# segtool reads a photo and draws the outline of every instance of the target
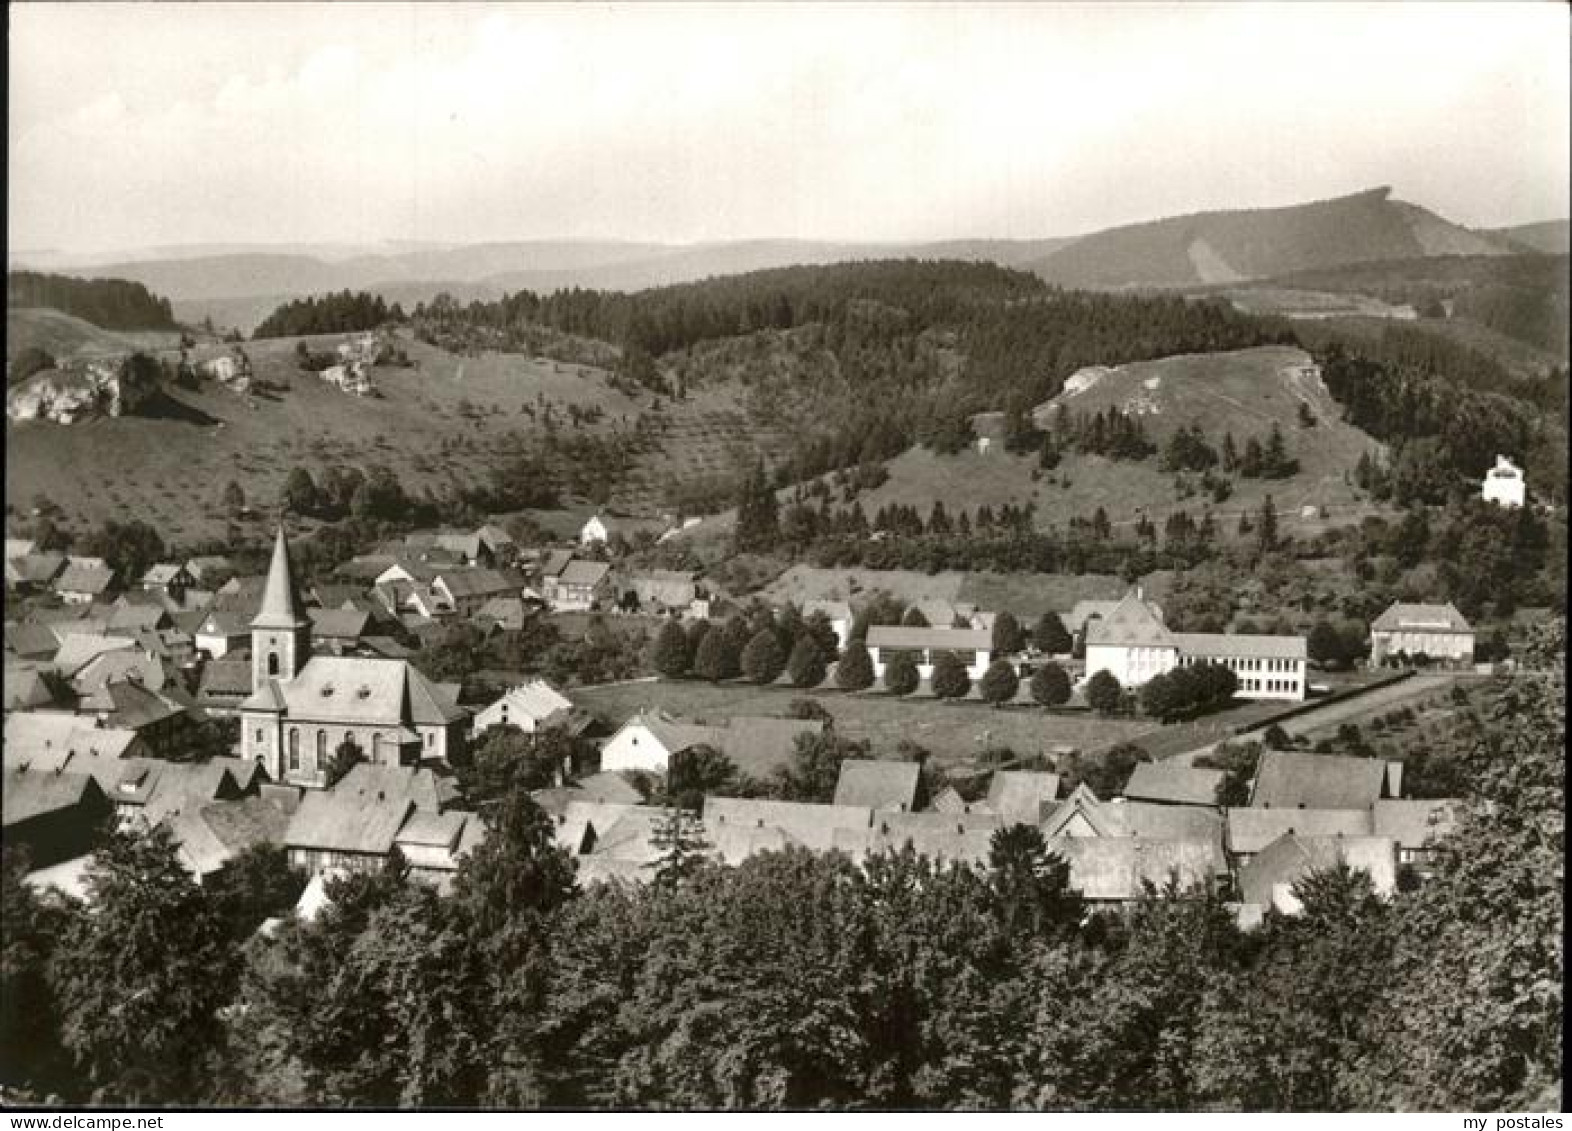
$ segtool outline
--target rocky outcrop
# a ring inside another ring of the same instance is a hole
[[[366,333],[356,335],[339,344],[335,350],[340,363],[319,370],[318,377],[350,394],[361,396],[379,396],[378,391],[369,376],[369,370],[383,360],[391,350],[391,345],[376,333]]]
[[[66,425],[95,416],[120,416],[133,413],[159,391],[159,367],[151,358],[134,356],[110,361],[92,361],[69,367],[41,372],[7,390],[7,414],[11,420],[45,420]]]
[[[253,373],[249,357],[239,346],[235,346],[230,354],[210,359],[197,365],[197,372],[201,377],[215,381],[234,393],[245,395],[251,391]]]

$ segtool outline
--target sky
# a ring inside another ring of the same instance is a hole
[[[1104,227],[1204,209],[1285,205],[1383,185],[1460,223],[1488,227],[1567,216],[1569,190],[1569,11],[1562,3],[1464,4],[1071,4],[867,5],[28,4],[10,6],[8,230],[11,248],[84,253],[182,244],[611,239],[682,243],[751,238],[887,241],[1072,236]]]

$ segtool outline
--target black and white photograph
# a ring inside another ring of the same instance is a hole
[[[439,1128],[489,1112],[598,1113],[1052,1113],[1073,1128],[1118,1111],[1194,1127],[1208,1113],[1429,1113],[1451,1131],[1562,1127],[1572,8],[1559,3],[159,2],[10,4],[8,8],[3,824],[0,828],[0,1103],[9,1127],[168,1129],[371,1110]]]

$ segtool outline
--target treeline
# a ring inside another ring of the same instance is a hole
[[[177,328],[169,300],[153,294],[141,283],[111,278],[88,279],[27,271],[8,272],[7,307],[51,307],[109,330],[172,330]]]
[[[1503,508],[1475,498],[1456,502],[1437,512],[1415,506],[1394,521],[1372,516],[1357,526],[1328,531],[1317,538],[1310,550],[1317,555],[1342,557],[1351,575],[1365,588],[1400,592],[1410,571],[1424,571],[1429,600],[1451,601],[1469,618],[1490,614],[1498,618],[1510,617],[1520,606],[1565,607],[1565,524],[1548,522],[1532,508]]]
[[[10,1100],[142,1105],[911,1110],[1547,1110],[1560,1102],[1564,674],[1499,684],[1465,756],[1478,791],[1432,853],[1430,878],[1378,899],[1364,874],[1336,864],[1295,884],[1301,912],[1242,935],[1221,891],[1154,889],[1128,908],[1088,908],[1037,830],[1020,825],[995,835],[984,863],[941,866],[907,851],[874,856],[862,868],[840,853],[765,851],[732,868],[704,862],[704,830],[676,809],[658,821],[649,884],[580,887],[549,819],[509,781],[488,808],[489,831],[444,892],[410,880],[403,864],[328,881],[329,901],[309,923],[287,913],[304,883],[275,848],[251,851],[199,887],[166,831],[113,833],[87,876],[92,907],[23,883],[24,864],[6,852],[0,1075]],[[1544,659],[1559,659],[1560,640],[1544,642]]]
[[[778,268],[628,293],[576,288],[540,295],[525,290],[498,300],[436,310],[417,305],[414,317],[449,315],[496,327],[538,323],[572,334],[635,347],[656,358],[704,341],[836,320],[854,303],[877,303],[909,330],[954,319],[961,307],[975,303],[1000,302],[1042,294],[1045,288],[1036,276],[987,263],[907,259]]]
[[[389,306],[381,296],[362,292],[351,293],[348,289],[340,292],[287,301],[279,306],[258,325],[250,336],[254,339],[354,332],[374,329],[390,321],[401,322],[405,320],[404,312],[397,302]]]
[[[1384,465],[1368,465],[1358,471],[1363,483],[1378,499],[1392,499],[1401,506],[1416,502],[1440,503],[1460,493],[1477,492],[1480,481],[1498,454],[1516,455],[1520,460],[1548,449],[1565,451],[1565,431],[1534,407],[1511,396],[1473,391],[1454,383],[1435,370],[1349,355],[1336,343],[1320,359],[1327,388],[1344,407],[1349,422],[1390,445],[1392,455]],[[1559,495],[1564,489],[1564,467],[1538,487]]]

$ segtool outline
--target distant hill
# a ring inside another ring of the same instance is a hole
[[[1082,237],[1025,266],[1059,285],[1101,288],[1136,287],[1180,287],[1261,279],[1367,260],[1400,259],[1438,255],[1507,255],[1520,249],[1507,240],[1462,228],[1418,206],[1391,199],[1388,187],[1335,199],[1280,208],[1207,212],[1118,227]]]
[[[95,265],[92,269],[142,283],[170,299],[183,321],[237,327],[248,334],[269,312],[287,299],[348,289],[370,291],[409,307],[445,291],[461,301],[492,299],[525,289],[543,293],[573,287],[629,291],[783,266],[904,257],[989,261],[1011,265],[1043,257],[1064,240],[978,240],[904,244],[872,244],[778,240],[758,240],[682,245],[604,241],[544,241],[394,248],[370,253],[334,246],[316,254],[299,248],[222,250],[209,254],[192,254],[190,250]],[[20,264],[44,266],[55,260],[49,253],[38,253],[35,262],[17,256]]]
[[[1567,255],[1572,249],[1572,221],[1563,219],[1503,228],[1484,230],[1483,234],[1496,238],[1509,240],[1531,250],[1553,255]]]

